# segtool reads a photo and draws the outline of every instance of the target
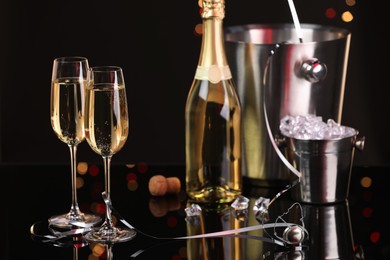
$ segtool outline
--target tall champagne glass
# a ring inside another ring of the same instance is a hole
[[[86,90],[86,103],[85,126],[86,138],[89,145],[93,151],[102,156],[104,165],[105,179],[105,189],[103,196],[106,203],[106,209],[105,220],[101,227],[95,227],[83,237],[89,242],[113,243],[128,241],[136,235],[135,231],[131,229],[114,226],[111,214],[110,183],[110,167],[112,156],[122,149],[128,137],[129,122],[126,92],[122,68],[115,66],[91,67],[88,74],[89,84]]]
[[[54,59],[53,63],[50,104],[50,110],[51,124],[54,132],[62,142],[66,143],[70,150],[71,177],[72,183],[72,200],[70,212],[54,216],[49,219],[49,225],[56,227],[68,229],[76,227],[89,227],[94,225],[101,221],[101,218],[97,215],[82,213],[79,208],[77,200],[76,174],[77,166],[76,154],[78,145],[85,140],[84,123],[84,99],[85,89],[87,82],[87,73],[89,68],[88,59],[84,57],[62,57]]]
[[[85,140],[84,121],[84,97],[87,80],[87,72],[89,68],[88,60],[84,57],[62,57],[54,59],[53,63],[51,87],[50,112],[52,128],[59,139],[69,146],[70,151],[72,196],[70,212],[50,217],[49,220],[49,225],[59,228],[70,229],[80,227],[89,227],[94,225],[101,221],[101,217],[91,214],[82,213],[79,208],[77,199],[76,172],[77,165],[76,160],[77,145]]]

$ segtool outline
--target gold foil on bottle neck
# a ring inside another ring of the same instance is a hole
[[[206,19],[209,18],[213,17],[217,17],[221,19],[223,19],[225,15],[225,10],[224,12],[225,6],[225,0],[203,0],[202,12],[201,16]]]

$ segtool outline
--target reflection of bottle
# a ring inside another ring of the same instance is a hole
[[[240,260],[245,258],[245,252],[243,246],[244,239],[226,236],[226,237],[203,238],[189,239],[187,241],[187,256],[189,260],[196,260],[201,259],[205,260],[224,259]],[[190,236],[222,231],[223,230],[229,230],[241,228],[245,226],[245,222],[240,221],[233,216],[228,205],[224,205],[217,208],[202,207],[202,211],[198,222],[187,222],[187,235]]]
[[[195,76],[187,100],[185,113],[186,129],[186,187],[189,197],[197,202],[214,203],[224,203],[233,201],[241,192],[241,133],[240,129],[241,119],[241,109],[236,90],[225,55],[222,23],[224,16],[224,0],[203,0],[202,12],[203,28],[203,34],[201,52]]]

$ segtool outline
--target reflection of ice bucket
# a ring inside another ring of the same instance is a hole
[[[332,119],[340,124],[341,119],[343,99],[350,40],[350,32],[344,29],[308,24],[301,24],[303,43],[298,42],[293,24],[271,24],[267,25],[254,24],[250,25],[225,27],[225,49],[234,80],[236,84],[242,107],[243,117],[243,175],[257,185],[271,185],[271,183],[288,182],[288,170],[280,160],[274,150],[267,134],[264,118],[263,101],[266,100],[268,117],[271,129],[276,134],[281,118],[287,115],[304,115],[311,114],[321,116],[325,119]],[[265,87],[263,82],[265,70],[268,65],[267,81]],[[269,61],[271,51],[275,50],[277,43],[278,47]]]
[[[302,244],[309,247],[301,252],[302,254],[301,258],[287,258],[286,253],[284,258],[274,258],[277,259],[320,259],[347,260],[358,259],[355,254],[359,252],[359,247],[355,252],[354,246],[353,234],[350,216],[348,201],[331,205],[312,205],[306,204],[302,205],[303,213],[295,211],[291,212],[291,219],[287,219],[287,221],[297,221],[296,216],[302,216],[310,238],[304,241]]]
[[[326,206],[312,206],[304,205],[303,208],[305,218],[305,225],[311,237],[309,245],[309,250],[305,252],[305,259],[355,259],[355,253],[353,235],[349,210],[348,202],[347,202]]]
[[[352,136],[338,139],[326,140],[302,140],[288,137],[284,137],[287,150],[287,156],[288,160],[302,175],[299,182],[291,189],[291,197],[296,201],[309,203],[320,204],[335,203],[347,200],[349,189],[350,179],[352,167],[355,148],[362,150],[364,146],[364,138],[357,138],[357,134]]]

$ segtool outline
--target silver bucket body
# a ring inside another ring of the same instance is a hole
[[[243,120],[243,175],[249,179],[253,184],[261,186],[277,186],[284,185],[288,180],[288,170],[275,152],[266,129],[263,106],[265,101],[270,128],[273,134],[277,134],[281,118],[287,115],[305,115],[309,114],[321,116],[326,120],[331,118],[339,124],[341,120],[343,100],[351,34],[346,29],[309,24],[301,24],[303,43],[299,42],[293,24],[248,24],[250,25],[228,27],[224,28],[226,54],[237,89],[242,106]]]
[[[341,202],[346,200],[348,196],[352,168],[355,149],[361,141],[354,134],[353,136],[329,140],[302,140],[289,137],[284,137],[284,143],[286,147],[288,161],[302,174],[298,183],[291,188],[291,197],[294,201],[316,204],[325,204]],[[292,175],[294,179],[298,178],[294,175]]]

